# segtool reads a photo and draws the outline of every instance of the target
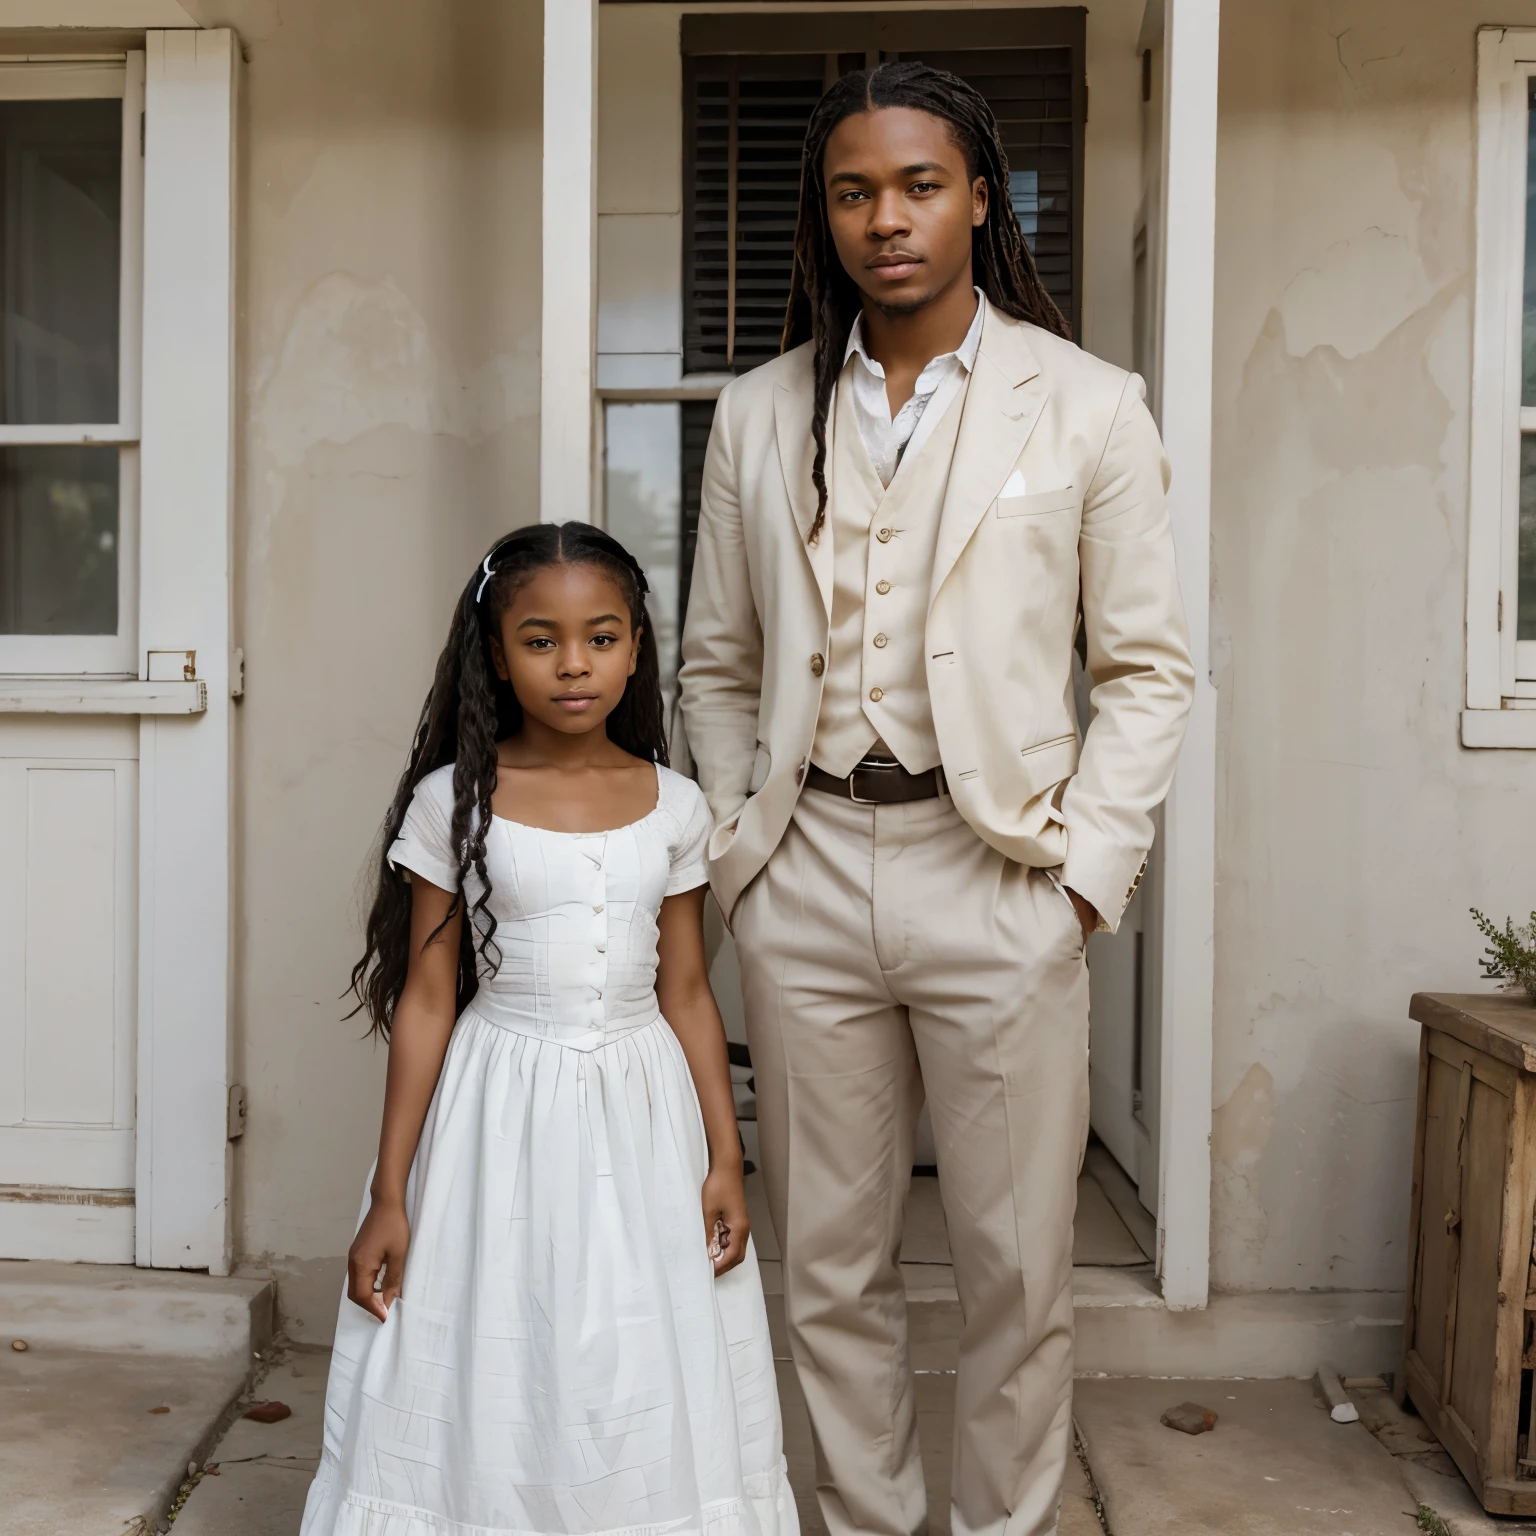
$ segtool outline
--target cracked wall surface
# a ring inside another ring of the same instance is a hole
[[[1536,902],[1535,755],[1460,749],[1473,254],[1475,28],[1487,20],[1536,25],[1536,4],[1520,0],[1493,18],[1457,0],[1238,0],[1223,7],[1218,202],[1213,523],[1213,664],[1220,710],[1212,1231],[1213,1285],[1223,1289],[1399,1289],[1403,1286],[1418,1034],[1406,1011],[1413,990],[1482,990],[1468,905],[1524,913]]]
[[[236,1251],[276,1270],[301,1337],[330,1336],[345,1250],[377,1140],[384,1060],[340,999],[360,948],[359,896],[371,845],[392,794],[456,595],[491,538],[537,515],[540,251],[541,9],[536,0],[197,0],[199,21],[236,28],[246,54],[241,83],[239,422],[237,640],[246,653],[246,696],[239,709],[237,1058],[250,1112],[235,1158]]]

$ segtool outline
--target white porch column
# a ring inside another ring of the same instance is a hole
[[[540,402],[540,515],[544,522],[594,517],[594,393],[596,305],[596,91],[597,0],[544,0],[541,397]]]
[[[1216,700],[1209,673],[1213,314],[1219,23],[1220,0],[1166,0],[1164,53],[1161,428],[1173,473],[1170,501],[1182,591],[1187,605],[1197,689],[1179,767],[1165,809],[1164,834],[1160,1198],[1163,1294],[1171,1309],[1202,1308],[1208,1299],[1210,1254],[1213,982],[1214,806],[1216,787]]]
[[[139,1265],[227,1272],[227,1096],[230,1056],[231,948],[231,603],[234,374],[233,323],[234,91],[238,52],[230,30],[149,31],[146,39],[140,585],[140,661],[148,676],[192,667],[206,690],[206,712],[184,716],[144,715],[140,733],[139,1036],[136,1254]]]

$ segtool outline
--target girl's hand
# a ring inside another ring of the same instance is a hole
[[[706,1241],[714,1261],[714,1271],[717,1277],[740,1264],[745,1256],[750,1227],[746,1206],[742,1169],[738,1166],[712,1169],[703,1184],[703,1210]]]
[[[400,1295],[405,1260],[410,1237],[409,1223],[403,1205],[382,1203],[374,1199],[348,1254],[348,1298],[382,1322],[386,1319],[389,1306]],[[382,1287],[374,1289],[382,1268]]]

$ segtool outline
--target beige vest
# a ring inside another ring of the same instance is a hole
[[[888,489],[882,485],[862,441],[853,412],[851,389],[837,390],[830,453],[828,530],[833,540],[833,591],[828,665],[811,757],[816,765],[839,778],[847,775],[880,741],[910,773],[939,767],[940,755],[931,711],[923,649],[927,607],[942,510],[968,381],[913,458],[902,461]]]

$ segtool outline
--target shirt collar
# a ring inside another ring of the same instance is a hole
[[[975,288],[977,309],[969,330],[959,347],[953,352],[931,360],[925,367],[924,372],[951,357],[957,360],[967,373],[973,371],[979,348],[987,302],[980,288]],[[878,378],[885,378],[883,366],[868,353],[864,341],[863,312],[856,317],[845,351],[844,362],[856,354],[867,369]]]

